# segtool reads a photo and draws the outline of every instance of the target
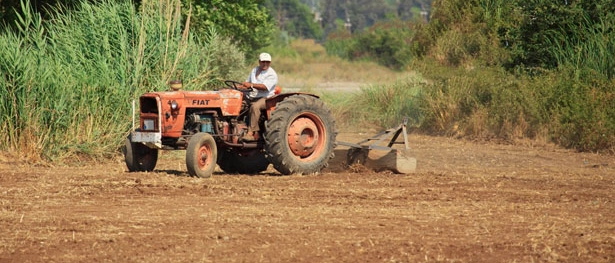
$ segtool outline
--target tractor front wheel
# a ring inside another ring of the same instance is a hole
[[[153,171],[157,163],[158,155],[158,150],[150,148],[145,145],[141,143],[136,143],[131,141],[131,136],[129,135],[124,144],[123,151],[125,159],[125,162],[130,173],[131,172],[136,172]]]
[[[186,162],[188,173],[192,176],[196,176],[204,178],[210,177],[213,173],[216,166],[217,154],[217,147],[214,138],[208,133],[197,133],[190,138],[186,151]]]
[[[330,111],[321,100],[316,97],[308,95],[295,95],[287,98],[277,104],[266,124],[265,145],[268,158],[276,170],[285,175],[296,174],[309,174],[316,173],[327,166],[329,159],[333,157],[333,150],[336,146],[336,137],[337,133],[334,120]]]

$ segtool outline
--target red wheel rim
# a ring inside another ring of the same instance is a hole
[[[211,157],[212,155],[212,151],[209,145],[202,145],[199,149],[197,153],[197,159],[199,168],[203,170],[210,166],[211,165],[213,161]]]
[[[324,149],[324,147],[326,136],[326,132],[323,124],[320,118],[312,113],[307,113],[299,116],[292,121],[289,127],[287,136],[290,149],[293,154],[304,161],[310,161],[313,159],[317,158]]]

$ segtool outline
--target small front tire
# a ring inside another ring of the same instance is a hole
[[[123,151],[125,159],[125,162],[130,173],[131,172],[136,172],[153,171],[157,163],[158,155],[158,150],[150,148],[145,145],[141,143],[132,142],[130,134],[124,144]]]
[[[196,176],[204,178],[210,177],[213,173],[216,166],[217,154],[217,147],[214,138],[208,133],[197,133],[190,138],[186,151],[186,162],[188,173],[192,176]]]

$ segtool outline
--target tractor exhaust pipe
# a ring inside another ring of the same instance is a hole
[[[135,129],[135,100],[133,100],[132,103],[132,131],[136,130]]]

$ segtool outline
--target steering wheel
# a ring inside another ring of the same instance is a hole
[[[232,89],[237,90],[243,91],[238,88],[238,86],[242,86],[244,85],[240,82],[232,80],[225,80],[224,83],[229,87]]]

